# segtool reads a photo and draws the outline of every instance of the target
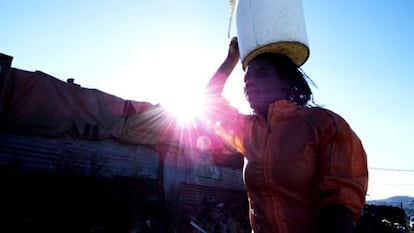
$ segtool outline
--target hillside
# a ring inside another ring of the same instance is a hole
[[[413,216],[414,214],[414,197],[406,196],[395,196],[384,199],[378,200],[373,200],[367,201],[367,204],[378,205],[393,206],[403,208],[405,211],[407,216]]]

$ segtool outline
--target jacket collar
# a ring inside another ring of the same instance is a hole
[[[287,100],[277,100],[269,105],[268,118],[269,119],[276,116],[283,116],[295,111],[298,107],[294,102]]]

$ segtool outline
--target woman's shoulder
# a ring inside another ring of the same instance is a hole
[[[313,106],[311,107],[307,107],[300,111],[303,116],[315,124],[319,124],[323,123],[325,124],[329,123],[336,124],[347,124],[346,120],[340,115],[337,113],[329,109],[323,107],[317,106]]]
[[[305,109],[311,114],[317,114],[330,116],[343,118],[339,115],[339,114],[329,109],[319,106],[313,106],[304,108]]]

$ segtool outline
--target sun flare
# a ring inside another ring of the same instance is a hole
[[[202,91],[198,91],[192,90],[179,90],[172,95],[167,96],[161,103],[161,106],[175,118],[179,126],[195,126],[194,124],[196,119],[202,117],[205,107],[204,102],[205,104],[203,93]]]

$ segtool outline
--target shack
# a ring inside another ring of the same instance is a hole
[[[145,102],[126,100],[99,90],[81,87],[72,78],[64,81],[40,71],[28,71],[12,67],[12,57],[4,54],[0,55],[0,232],[27,232],[31,231],[52,232],[249,232],[247,197],[242,178],[242,156],[228,149],[224,142],[201,124],[194,128],[180,128],[161,106]]]

